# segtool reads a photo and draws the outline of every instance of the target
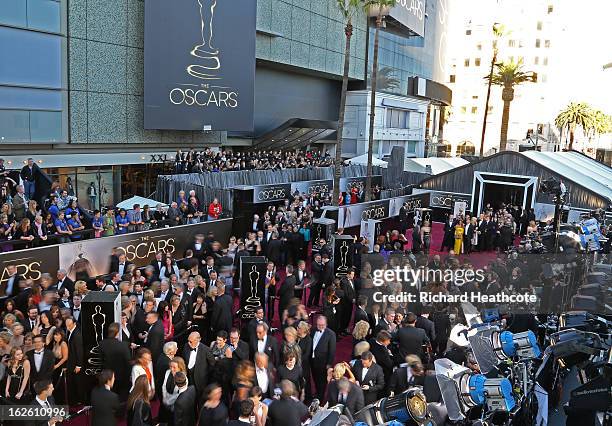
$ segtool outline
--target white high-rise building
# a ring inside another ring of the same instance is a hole
[[[516,87],[514,99],[511,103],[508,133],[508,149],[518,150],[518,144],[528,143],[527,132],[532,131],[532,141],[537,140],[543,150],[552,150],[558,141],[558,133],[554,126],[554,118],[559,110],[556,93],[558,86],[554,75],[563,51],[560,41],[566,25],[557,12],[559,0],[462,0],[462,8],[454,8],[449,25],[449,37],[447,83],[453,92],[453,102],[443,136],[451,155],[474,152],[479,155],[487,90],[487,82],[484,77],[489,75],[493,56],[494,25],[502,24],[505,34],[497,41],[498,51],[497,62],[508,61],[523,62],[523,70],[537,72],[537,82],[525,83]],[[487,155],[498,151],[503,105],[501,87],[493,85],[489,103],[484,151]]]

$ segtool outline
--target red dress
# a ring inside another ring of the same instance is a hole
[[[169,312],[165,312],[162,316],[162,322],[164,330],[165,340],[168,341],[172,340],[174,331],[171,314]]]

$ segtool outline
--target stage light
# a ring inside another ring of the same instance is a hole
[[[428,410],[426,398],[420,387],[413,387],[400,394],[390,397],[384,398],[374,403],[367,406],[355,414],[354,418],[356,422],[363,422],[369,425],[375,425],[384,424],[393,421],[398,421],[405,425],[431,426],[435,426],[435,422],[432,420]]]

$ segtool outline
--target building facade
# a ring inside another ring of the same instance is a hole
[[[560,107],[555,101],[558,93],[562,88],[552,72],[563,53],[561,38],[566,25],[561,19],[559,11],[560,2],[556,0],[536,0],[528,2],[516,0],[469,0],[453,13],[449,27],[449,64],[446,81],[455,94],[452,107],[444,133],[444,140],[449,144],[448,153],[461,154],[466,150],[479,154],[487,90],[487,84],[484,78],[490,74],[494,41],[497,41],[498,52],[497,63],[510,61],[522,63],[524,71],[536,72],[537,80],[533,83],[526,83],[516,87],[514,99],[511,104],[508,138],[508,149],[518,150],[520,145],[537,143],[541,150],[554,150],[558,143],[558,132],[554,127],[554,118]],[[502,88],[493,85],[488,110],[485,143],[485,155],[497,152],[499,145],[503,103],[501,98]],[[501,24],[504,33],[498,39],[493,33],[493,24]]]
[[[170,160],[177,149],[256,146],[261,137],[280,128],[292,118],[325,123],[323,137],[313,147],[332,148],[335,137],[332,127],[337,120],[344,58],[344,21],[336,6],[336,0],[257,0],[255,107],[253,132],[145,130],[143,113],[144,69],[144,12],[146,0],[3,0],[0,10],[0,57],[11,59],[0,63],[0,155],[7,160],[7,166],[17,168],[29,156],[35,157],[41,168],[64,185],[69,177],[77,196],[83,196],[92,182],[108,195],[103,204],[110,204],[132,194],[150,194],[153,189],[151,182],[157,174],[164,172],[164,160]],[[430,104],[422,84],[422,96],[413,96],[415,84],[410,80],[417,76],[432,82],[440,72],[436,69],[441,33],[437,15],[447,0],[430,0],[424,10],[425,30],[421,36],[414,36],[408,28],[385,31],[381,43],[381,66],[392,69],[389,80],[397,79],[400,83],[381,89],[377,119],[381,129],[377,152],[386,152],[389,141],[396,140],[406,144],[411,152],[422,155]],[[373,25],[362,12],[354,17],[350,75],[352,92],[348,104],[366,102],[368,63],[371,59]],[[345,145],[356,146],[353,153],[364,152],[366,139],[359,137]],[[361,122],[367,112],[357,104],[357,109],[346,111]],[[352,130],[348,118],[347,139],[356,132],[367,134],[367,129]],[[388,100],[395,100],[395,107],[389,107]],[[273,148],[282,149],[282,144],[274,143]]]

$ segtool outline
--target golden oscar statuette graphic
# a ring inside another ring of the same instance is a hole
[[[201,30],[201,39],[193,48],[190,53],[194,57],[198,58],[200,63],[187,65],[187,73],[193,77],[205,80],[216,80],[221,79],[216,72],[222,67],[219,58],[219,50],[213,46],[214,28],[214,17],[217,0],[197,0],[199,6]]]

